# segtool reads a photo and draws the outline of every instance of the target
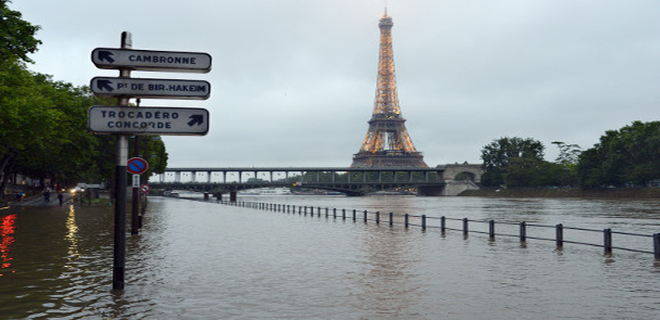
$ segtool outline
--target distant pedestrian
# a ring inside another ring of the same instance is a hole
[[[22,192],[18,192],[17,194],[16,192],[16,200],[19,202],[21,202],[23,195],[23,193]]]
[[[59,191],[57,198],[58,196],[59,204],[61,207],[63,204],[63,194],[60,192]]]

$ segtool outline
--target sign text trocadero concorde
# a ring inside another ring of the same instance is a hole
[[[103,77],[95,77],[91,80],[90,85],[92,92],[101,97],[109,97],[128,96],[138,98],[180,99],[187,99],[204,100],[209,98],[211,89],[211,85],[208,81],[198,80],[183,80],[165,79],[143,78],[125,78]]]
[[[120,133],[124,134],[147,135],[206,135],[209,129],[209,113],[206,109],[185,107],[184,108],[168,107],[139,107],[93,106],[89,109],[88,116],[88,126],[91,131],[102,134],[115,134]]]
[[[123,68],[133,70],[181,72],[193,72],[206,73],[211,70],[211,56],[206,53],[186,52],[136,50],[128,49],[102,48],[97,48],[92,51],[92,61],[98,68],[107,69],[119,69]]]

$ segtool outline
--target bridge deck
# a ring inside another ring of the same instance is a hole
[[[363,194],[371,191],[398,188],[414,188],[422,186],[442,186],[446,183],[441,179],[444,167],[440,166],[433,168],[421,168],[407,167],[387,168],[319,167],[236,167],[232,168],[222,167],[193,168],[187,167],[167,168],[164,174],[160,175],[158,181],[151,182],[152,187],[159,188],[178,188],[218,193],[265,187],[295,187],[325,189],[343,192],[349,194]],[[222,173],[221,181],[212,181],[212,173]],[[188,181],[182,181],[181,173],[191,173]],[[284,173],[285,177],[276,179],[272,177],[274,173]],[[197,175],[199,173],[206,173],[205,181],[200,181]],[[164,181],[167,174],[174,175],[174,181]],[[230,174],[233,181],[227,181]]]

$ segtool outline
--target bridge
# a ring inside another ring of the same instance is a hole
[[[156,174],[151,177],[149,183],[153,189],[178,190],[189,190],[213,194],[220,198],[222,194],[228,193],[234,198],[237,191],[268,187],[279,187],[321,189],[339,192],[353,196],[364,195],[371,192],[386,190],[416,189],[418,195],[431,196],[458,194],[457,190],[461,190],[478,188],[482,172],[480,165],[463,164],[443,165],[432,168],[398,167],[366,167],[362,168],[346,167],[230,167],[194,167],[167,168],[163,174]]]

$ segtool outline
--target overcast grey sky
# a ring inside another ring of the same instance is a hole
[[[373,108],[379,44],[378,20],[382,17],[385,5],[394,22],[393,41],[399,100],[410,136],[429,166],[458,162],[480,163],[481,147],[503,136],[538,139],[546,145],[546,158],[553,161],[557,153],[553,141],[578,144],[584,149],[592,147],[607,130],[616,130],[636,120],[658,121],[660,97],[660,1],[618,0],[449,0],[441,1],[351,0],[319,1],[301,0],[255,1],[188,0],[92,1],[88,0],[16,0],[8,6],[23,13],[23,18],[43,28],[36,36],[43,41],[31,69],[77,85],[88,85],[93,76],[118,76],[118,71],[96,69],[89,56],[96,47],[118,47],[122,30],[132,32],[134,49],[205,52],[213,56],[213,70],[207,74],[135,72],[131,76],[207,80],[212,84],[211,98],[205,101],[143,100],[142,106],[189,106],[209,109],[212,118],[208,136],[164,137],[172,166],[349,166],[366,133]]]

